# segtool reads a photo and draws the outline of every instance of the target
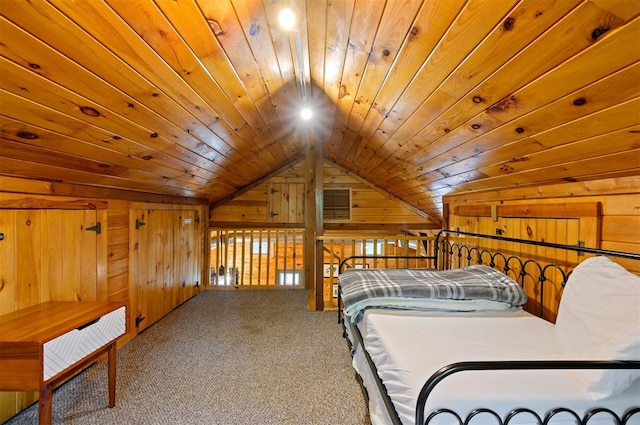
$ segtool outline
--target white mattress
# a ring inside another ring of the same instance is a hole
[[[368,310],[359,326],[365,345],[379,372],[403,425],[414,425],[416,397],[428,377],[441,367],[458,361],[509,360],[556,360],[564,358],[556,343],[552,324],[525,312],[459,313],[401,313],[385,310]],[[485,407],[496,411],[503,419],[512,408],[525,406],[534,409],[542,415],[551,408],[561,406],[571,408],[580,414],[588,407],[598,406],[610,408],[620,415],[630,406],[639,404],[640,396],[640,381],[622,396],[611,400],[593,402],[588,393],[565,371],[477,371],[457,373],[444,379],[429,397],[427,412],[437,408],[450,408],[465,415],[474,408]],[[363,356],[357,349],[354,355],[354,366],[362,377],[370,395],[370,413],[373,425],[386,424],[390,422],[380,398],[375,393],[375,387]],[[495,419],[480,414],[471,424],[489,423],[496,424]],[[556,416],[553,423],[573,423],[568,414]],[[535,423],[530,416],[519,415],[513,423]],[[454,423],[449,417],[441,417],[435,424]],[[598,423],[596,415],[589,423]]]

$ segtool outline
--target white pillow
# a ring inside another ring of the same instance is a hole
[[[576,267],[567,282],[561,300],[555,330],[558,340],[567,360],[640,360],[640,278],[607,258],[599,256],[587,259]],[[640,377],[640,370],[595,370],[591,371],[577,371],[573,374],[595,400],[610,397],[621,393]]]

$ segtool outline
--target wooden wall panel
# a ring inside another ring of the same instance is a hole
[[[287,196],[288,215],[282,205],[283,199],[272,195],[270,190],[274,188],[281,194],[284,190],[291,196],[292,188],[304,183],[303,163],[299,163],[287,169],[234,198],[213,207],[210,211],[210,224],[213,226],[225,223],[242,227],[249,223],[273,223],[302,224],[300,210],[303,206],[299,197]],[[341,188],[352,188],[352,220],[332,221],[332,223],[355,224],[389,224],[408,225],[408,227],[429,228],[433,226],[428,216],[396,198],[329,162],[325,162],[323,169],[324,187],[332,189]],[[273,217],[269,214],[278,209],[278,215]],[[289,191],[282,188],[289,186]]]
[[[136,332],[142,331],[163,317],[178,305],[198,292],[203,287],[201,283],[203,262],[202,243],[203,238],[202,207],[182,207],[132,203],[130,215],[130,290],[135,293],[130,297],[134,317],[141,319]]]
[[[27,210],[16,211],[16,243],[20,248],[20,254],[16,260],[17,267],[16,276],[16,309],[27,308],[40,302],[41,272],[41,259],[40,254],[41,248],[40,215],[37,211]]]
[[[44,239],[43,244],[46,250],[46,254],[42,255],[42,259],[45,263],[43,268],[46,272],[42,277],[42,285],[47,287],[47,292],[51,293],[54,298],[64,299],[65,290],[64,286],[75,280],[67,281],[64,279],[69,278],[74,279],[70,275],[70,270],[66,271],[67,276],[64,276],[63,269],[63,263],[67,254],[66,250],[70,251],[71,247],[67,248],[64,243],[64,234],[65,230],[64,216],[56,210],[46,210],[42,212],[45,218],[42,235]],[[71,257],[69,262],[75,264],[76,258]]]
[[[268,202],[266,184],[258,187],[214,208],[211,212],[211,220],[216,221],[225,222],[246,223],[248,222],[263,223],[267,221],[268,213]]]
[[[53,195],[57,184],[30,181],[3,177],[0,182],[2,189],[9,189],[13,192],[0,192],[0,232],[4,237],[0,242],[0,315],[50,300],[105,300],[126,302],[130,316],[127,335],[119,341],[119,346],[135,336],[134,316],[131,307],[137,299],[137,292],[130,290],[129,260],[129,208],[131,203],[127,198],[103,200],[92,198],[73,198]],[[204,232],[201,220],[196,220],[197,228],[188,237],[189,251],[183,256],[189,259],[188,273],[194,280],[200,280],[203,254],[202,243]],[[37,392],[0,392],[0,423],[37,400]],[[176,209],[183,208],[198,211],[194,216],[201,216],[205,209],[202,202],[187,200],[183,204],[162,202],[164,197],[148,195],[140,196],[157,202],[137,204]],[[201,287],[191,287],[181,295],[182,302],[196,293]],[[87,229],[97,221],[102,223],[101,235]],[[72,192],[79,188],[64,186]],[[177,295],[171,298],[174,304],[178,299]],[[200,263],[191,261],[194,257],[199,259]]]
[[[606,235],[606,240],[617,242],[638,243],[640,240],[640,215],[638,216],[609,216],[604,222],[603,234]]]
[[[86,229],[95,224],[101,213],[95,209],[77,209],[80,203],[62,198],[48,199],[33,197],[26,198],[0,193],[0,201],[5,209],[0,209],[0,231],[4,236],[0,243],[0,314],[10,313],[16,310],[51,300],[62,301],[74,301],[79,300],[94,301],[100,299],[100,286],[105,286],[101,276],[102,270],[106,270],[106,252],[101,247],[106,238]],[[4,421],[37,400],[37,392],[0,392],[0,421]],[[72,209],[57,209],[66,205]],[[22,206],[27,209],[8,208]],[[48,204],[52,209],[45,209]]]
[[[581,182],[530,188],[521,188],[491,192],[482,192],[448,195],[445,199],[450,211],[454,211],[456,207],[474,205],[536,205],[540,207],[546,205],[592,203],[601,203],[602,212],[602,233],[600,237],[603,249],[605,244],[628,243],[628,251],[640,253],[640,238],[638,234],[640,215],[640,178],[636,177],[605,179],[592,182]]]
[[[2,268],[0,268],[0,314],[10,313],[16,310],[16,276],[17,272],[16,267],[16,258],[17,254],[13,243],[9,243],[9,241],[15,241],[16,235],[15,227],[16,225],[16,211],[12,210],[4,210],[0,209],[0,231],[3,235],[3,239],[0,243],[0,264],[2,264]]]
[[[134,316],[130,297],[129,278],[129,202],[121,200],[108,200],[107,230],[107,280],[106,289],[108,301],[120,301],[125,302],[128,316],[128,332],[122,339],[121,343],[124,343],[135,336],[133,321]]]
[[[640,253],[640,180],[634,177],[618,179],[607,179],[586,183],[569,183],[562,185],[552,185],[538,188],[502,190],[498,192],[480,192],[445,196],[446,207],[451,211],[448,228],[495,234],[496,229],[505,230],[505,236],[525,239],[529,238],[551,242],[574,244],[579,240],[584,241],[586,246],[606,249]],[[520,225],[505,224],[504,217],[494,221],[489,217],[481,217],[469,215],[461,216],[455,214],[466,211],[482,215],[492,206],[498,210],[505,208],[513,210],[533,210],[548,211],[551,218],[557,209],[557,215],[567,217],[572,210],[576,215],[584,215],[579,219],[543,219],[540,224],[533,225],[534,219],[519,218]],[[575,253],[558,252],[553,249],[537,248],[528,248],[530,254],[541,255],[558,260],[560,263],[575,264],[587,257],[580,257]],[[636,261],[615,259],[617,262],[633,272],[640,274],[640,264]],[[601,219],[594,217],[587,209],[588,204],[600,204]],[[549,301],[556,304],[556,299],[560,294],[559,288]],[[552,312],[558,306],[550,306]],[[479,222],[485,222],[482,228]]]
[[[494,235],[499,233],[503,236],[520,239],[552,242],[564,244],[576,244],[580,241],[585,241],[587,246],[596,246],[596,238],[597,232],[591,228],[596,226],[592,217],[582,218],[552,218],[553,206],[558,204],[550,204],[544,209],[550,212],[548,217],[497,217],[459,216],[454,213],[450,218],[450,228],[476,233]],[[517,255],[526,258],[536,258],[543,262],[554,262],[566,268],[572,266],[578,262],[578,258],[576,254],[550,248],[495,241],[482,241],[481,248],[494,252],[498,250],[506,255]],[[562,275],[557,273],[549,273],[544,293],[547,298],[544,302],[546,307],[545,316],[553,320],[557,312],[560,298]],[[539,281],[527,275],[524,281],[524,288],[531,301],[526,305],[528,309],[537,311],[539,305],[538,301],[541,290]],[[510,276],[515,279],[519,279],[519,269],[510,264],[512,269]],[[488,262],[490,257],[485,257],[483,261]],[[505,267],[501,262],[497,267]],[[559,208],[563,209],[564,205],[559,204]]]

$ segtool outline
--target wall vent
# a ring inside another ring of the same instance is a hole
[[[324,220],[351,220],[351,189],[325,189],[323,192],[323,214]]]

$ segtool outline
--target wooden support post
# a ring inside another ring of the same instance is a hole
[[[323,155],[322,142],[315,132],[310,130],[305,132],[306,153],[305,166],[305,182],[306,186],[305,195],[305,278],[306,286],[309,291],[308,309],[313,310],[322,310],[324,305],[323,296],[323,276],[322,272],[323,256],[323,242],[317,238],[323,235]]]

